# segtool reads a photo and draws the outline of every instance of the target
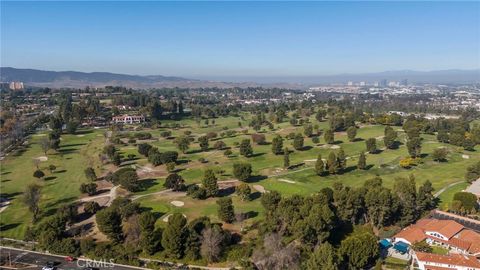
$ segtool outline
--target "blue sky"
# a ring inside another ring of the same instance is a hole
[[[299,76],[370,72],[407,69],[420,70],[461,69],[480,69],[480,2],[252,2],[11,2],[1,1],[1,66],[55,70],[102,71],[135,74],[155,74],[196,77],[249,76]]]

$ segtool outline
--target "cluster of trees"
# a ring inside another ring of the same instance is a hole
[[[401,226],[407,225],[419,218],[421,214],[435,207],[435,203],[430,182],[425,181],[417,191],[413,176],[409,178],[400,178],[396,180],[393,190],[382,186],[382,179],[378,177],[373,179],[367,180],[361,188],[352,188],[344,186],[340,183],[335,183],[333,188],[324,188],[319,193],[306,197],[297,196],[283,197],[277,192],[273,191],[262,195],[261,201],[267,215],[263,223],[262,230],[265,236],[264,241],[272,250],[266,246],[252,256],[252,263],[259,269],[275,269],[278,264],[288,265],[290,268],[299,267],[302,260],[304,269],[363,269],[374,264],[379,255],[377,238],[368,227],[355,227],[352,233],[348,234],[348,230],[351,226],[366,225],[379,229],[388,226],[397,224]],[[338,232],[342,231],[346,232],[338,243],[340,235],[333,235],[332,231]],[[271,242],[273,237],[278,239],[275,245]],[[277,258],[281,253],[285,257],[282,259]]]
[[[452,201],[450,206],[449,207],[449,211],[459,214],[465,215],[466,214],[473,214],[478,212],[479,208],[479,203],[477,198],[474,194],[467,192],[458,192],[454,194],[453,201]]]
[[[465,180],[470,183],[478,179],[480,179],[480,161],[479,161],[467,167],[467,171],[465,174]]]
[[[148,158],[148,160],[152,165],[157,166],[159,165],[172,163],[175,164],[178,158],[178,153],[174,151],[159,152],[158,148],[154,147],[147,143],[140,143],[142,144],[138,144],[137,149],[139,153],[140,154]]]
[[[320,176],[324,176],[330,174],[340,174],[344,172],[346,168],[347,162],[347,158],[343,149],[340,148],[336,155],[332,150],[327,158],[326,162],[324,162],[321,155],[318,156],[315,165],[315,170],[316,174]]]
[[[111,182],[115,185],[119,184],[124,188],[129,191],[133,191],[132,192],[140,190],[141,186],[139,180],[136,170],[130,167],[127,167],[119,169],[113,173],[109,172],[105,177],[105,180]]]

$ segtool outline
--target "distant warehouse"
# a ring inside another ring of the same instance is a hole
[[[116,116],[112,118],[112,122],[114,123],[131,124],[138,124],[144,122],[145,122],[145,117],[142,115],[122,115],[120,116]]]

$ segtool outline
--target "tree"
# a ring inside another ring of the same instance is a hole
[[[297,133],[294,138],[293,143],[293,145],[294,149],[298,150],[302,150],[304,146],[304,140],[303,136],[299,133]]]
[[[396,144],[395,141],[397,137],[397,132],[393,130],[394,129],[390,126],[386,126],[384,132],[384,141],[385,147],[389,149],[393,149],[394,148]]]
[[[418,252],[432,253],[433,249],[425,240],[421,241],[413,242],[412,249]]]
[[[204,173],[204,177],[202,181],[203,187],[206,191],[206,196],[209,197],[213,197],[217,196],[219,189],[218,191],[218,186],[217,179],[213,170],[211,169],[207,169]]]
[[[283,149],[283,139],[280,135],[276,135],[272,140],[272,153],[276,155],[280,155],[282,153]]]
[[[479,208],[476,196],[474,194],[467,192],[458,192],[454,194],[454,196],[453,200],[458,201],[462,204],[460,208],[467,212],[467,213],[471,213],[479,209]]]
[[[115,152],[112,159],[112,163],[116,166],[120,166],[122,161],[121,159],[121,155],[117,152]]]
[[[75,121],[68,121],[66,125],[66,129],[67,133],[71,134],[75,134],[79,125],[79,123]]]
[[[319,154],[316,161],[315,166],[315,171],[317,175],[322,176],[325,174],[325,165],[322,159],[322,158],[321,154]]]
[[[40,140],[40,144],[41,148],[45,155],[46,156],[48,151],[50,148],[50,142],[48,138],[43,138]]]
[[[82,193],[86,193],[90,196],[94,195],[96,193],[97,189],[97,184],[95,183],[82,183],[80,187],[80,192]]]
[[[92,182],[97,180],[97,177],[95,172],[93,168],[91,167],[87,167],[84,172],[86,177],[88,180],[92,181]]]
[[[334,135],[334,131],[332,130],[327,130],[326,132],[325,130],[324,136],[325,142],[328,144],[333,144],[335,142]]]
[[[426,211],[428,211],[434,208],[435,206],[435,198],[433,192],[434,190],[431,182],[427,180],[418,189],[417,202],[416,202],[418,210],[420,214]]]
[[[199,145],[202,151],[208,151],[209,147],[209,141],[207,137],[206,136],[202,136],[198,138]]]
[[[162,235],[160,230],[155,231],[155,223],[157,219],[152,212],[148,211],[149,212],[143,212],[139,217],[138,222],[141,230],[140,235],[140,239],[139,243],[144,252],[150,255],[154,254],[159,248],[161,244],[161,239]]]
[[[474,141],[472,139],[468,138],[466,138],[463,142],[462,146],[463,146],[465,150],[470,151],[475,151],[475,145],[476,145]]]
[[[432,156],[433,160],[438,162],[445,161],[448,153],[447,149],[442,147],[443,148],[437,148],[433,150]]]
[[[185,248],[184,244],[186,235],[186,230],[185,226],[187,222],[186,218],[180,213],[173,213],[168,219],[168,223],[165,229],[162,234],[162,238],[161,243],[166,252],[167,256],[178,259],[182,257],[184,253]]]
[[[49,165],[49,170],[52,175],[56,169],[56,166],[52,164]]]
[[[164,187],[171,189],[174,191],[179,191],[184,190],[185,187],[184,180],[181,176],[175,173],[171,173],[173,174],[169,174],[166,179],[164,185]]]
[[[218,210],[218,217],[223,221],[227,223],[232,223],[235,219],[234,209],[232,201],[233,200],[229,197],[222,197],[217,200]]]
[[[327,168],[330,174],[335,174],[335,173],[339,172],[340,167],[339,166],[337,158],[334,152],[332,150],[329,155],[327,161]]]
[[[248,201],[250,200],[251,190],[248,184],[244,183],[243,183],[236,187],[236,191],[237,195],[241,198],[242,201]]]
[[[258,145],[262,145],[266,143],[266,138],[264,134],[260,134],[256,133],[251,135],[252,141]]]
[[[105,234],[108,238],[114,242],[119,242],[123,239],[122,228],[122,219],[121,215],[114,210],[115,209],[107,208],[102,210],[101,210],[96,213],[96,222],[100,231]]]
[[[185,154],[186,152],[189,148],[190,142],[189,138],[185,136],[181,136],[181,137],[176,138],[174,142],[177,146],[177,147],[181,152]]]
[[[448,143],[449,141],[449,136],[447,131],[442,129],[443,130],[439,130],[437,136],[437,140],[440,142],[444,143]]]
[[[228,146],[224,143],[226,142],[220,141],[216,141],[214,145],[214,148],[218,150],[221,150],[226,148]]]
[[[290,157],[289,159],[290,151],[287,149],[289,148],[285,148],[284,152],[283,150],[284,155],[283,164],[284,168],[288,169],[290,166]]]
[[[340,172],[341,172],[346,169],[347,159],[346,155],[343,149],[344,148],[340,148],[337,154],[338,164],[339,164]]]
[[[415,137],[408,139],[406,144],[408,151],[409,155],[413,158],[420,157],[421,151],[421,138],[419,137]]]
[[[415,179],[412,174],[409,178],[397,178],[394,183],[393,192],[398,196],[401,203],[400,208],[400,218],[399,216],[401,226],[405,226],[411,223],[416,220],[418,214],[417,209],[417,194],[415,182]]]
[[[253,150],[250,141],[250,139],[243,139],[240,144],[240,155],[242,155],[246,157],[250,157],[253,153]]]
[[[375,154],[377,152],[376,139],[374,138],[371,138],[367,139],[365,143],[366,143],[366,148],[367,152],[372,153],[370,154]]]
[[[40,170],[38,169],[34,171],[33,176],[36,178],[40,179],[44,177],[46,175]]]
[[[379,255],[379,249],[377,239],[371,232],[363,232],[355,232],[347,237],[342,241],[339,249],[339,253],[347,264],[349,269],[365,269],[367,265],[371,264],[376,260]]]
[[[248,180],[251,176],[252,172],[252,168],[251,164],[247,163],[234,163],[233,166],[233,173],[234,177],[241,181],[244,181]]]
[[[142,144],[138,144],[138,146],[137,146],[139,154],[144,155],[142,156],[148,157],[148,154],[150,150],[152,147],[153,146],[147,143],[140,143]]]
[[[219,226],[213,226],[207,228],[202,231],[202,235],[201,239],[202,239],[201,245],[200,252],[203,258],[205,258],[209,262],[213,262],[217,261],[220,257],[222,251],[223,243],[225,237]]]
[[[347,131],[347,136],[350,142],[356,141],[355,140],[355,138],[357,134],[357,128],[355,126],[351,126],[347,129],[346,133]]]
[[[119,175],[119,181],[118,181],[122,187],[129,191],[133,192],[138,190],[140,186],[138,182],[138,176],[135,170],[128,170]]]
[[[480,161],[467,167],[467,171],[465,175],[465,180],[470,183],[480,178]]]
[[[32,214],[33,216],[32,218],[33,222],[36,222],[40,210],[39,206],[39,202],[41,197],[41,188],[39,185],[35,184],[31,184],[29,185],[28,185],[23,195],[22,200],[24,204],[26,204],[29,210]]]
[[[306,270],[315,270],[319,269],[326,270],[335,270],[339,269],[337,264],[338,260],[336,252],[332,245],[327,242],[319,245],[314,251],[306,263]]]
[[[307,137],[311,137],[313,134],[313,126],[310,124],[306,124],[304,127],[304,135]]]
[[[366,168],[366,156],[364,152],[362,151],[359,156],[359,159],[357,164],[357,168],[361,170],[365,170]]]
[[[84,208],[84,212],[92,215],[94,214],[101,209],[100,205],[97,202],[93,201],[89,201],[85,203]]]

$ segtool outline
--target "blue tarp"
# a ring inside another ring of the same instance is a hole
[[[387,249],[392,246],[391,242],[387,239],[381,239],[379,243],[381,248],[383,249]]]
[[[409,245],[401,241],[398,242],[394,244],[394,249],[400,252],[401,253],[407,253],[409,249]]]

